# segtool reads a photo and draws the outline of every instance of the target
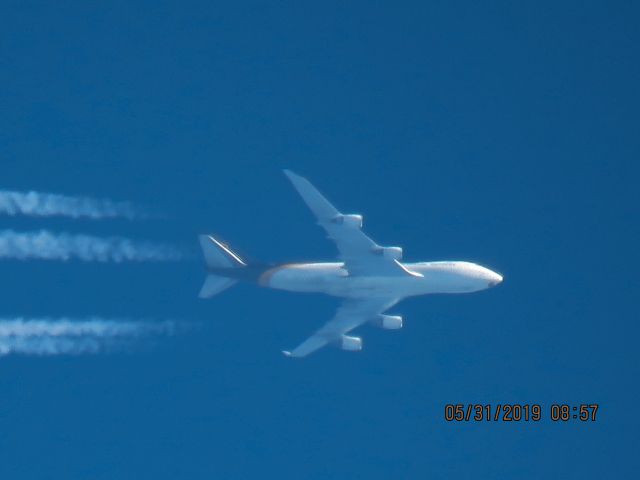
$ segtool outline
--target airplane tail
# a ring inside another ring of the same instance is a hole
[[[199,240],[207,267],[212,270],[217,269],[238,268],[245,267],[246,263],[226,245],[217,240],[212,235],[200,235]],[[202,287],[199,293],[199,298],[210,298],[232,286],[237,283],[237,279],[230,278],[215,274],[208,274]]]

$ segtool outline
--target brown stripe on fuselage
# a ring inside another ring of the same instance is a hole
[[[286,263],[288,264],[283,264],[267,270],[263,273],[262,273],[258,279],[258,284],[262,286],[270,286],[270,281],[273,275],[279,271],[287,268],[297,266],[303,264],[297,263]]]

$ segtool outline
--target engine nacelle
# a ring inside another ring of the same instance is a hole
[[[403,317],[399,316],[386,315],[380,314],[372,321],[372,324],[377,327],[390,330],[394,330],[402,328],[403,324]]]
[[[380,255],[393,260],[401,260],[403,255],[403,249],[400,247],[374,247],[372,251],[376,254]]]
[[[363,223],[363,219],[362,215],[354,214],[341,215],[343,214],[337,216],[332,219],[332,223],[340,224],[344,224],[346,226],[353,228],[358,228],[358,229],[362,228]]]
[[[355,337],[344,335],[341,337],[340,348],[347,351],[358,351],[362,350],[362,339],[358,337]]]

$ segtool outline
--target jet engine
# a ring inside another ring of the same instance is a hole
[[[343,335],[340,344],[340,348],[347,351],[360,351],[362,348],[362,342],[361,338],[351,336]]]
[[[402,328],[403,324],[403,318],[400,316],[395,316],[379,314],[371,323],[375,326],[383,329],[394,330]]]
[[[393,260],[401,260],[403,255],[403,251],[401,247],[374,247],[372,251],[376,254],[380,255]]]
[[[342,215],[342,214],[335,217],[331,220],[334,223],[339,224],[343,224],[349,227],[358,229],[362,227],[363,219],[362,215],[354,214],[350,214]]]

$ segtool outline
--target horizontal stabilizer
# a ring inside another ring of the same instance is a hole
[[[210,235],[200,235],[199,238],[200,243],[206,263],[209,268],[223,268],[242,267],[247,266],[245,262],[227,246]]]
[[[199,294],[199,298],[209,298],[214,296],[232,286],[238,281],[233,279],[211,274],[207,276]]]

